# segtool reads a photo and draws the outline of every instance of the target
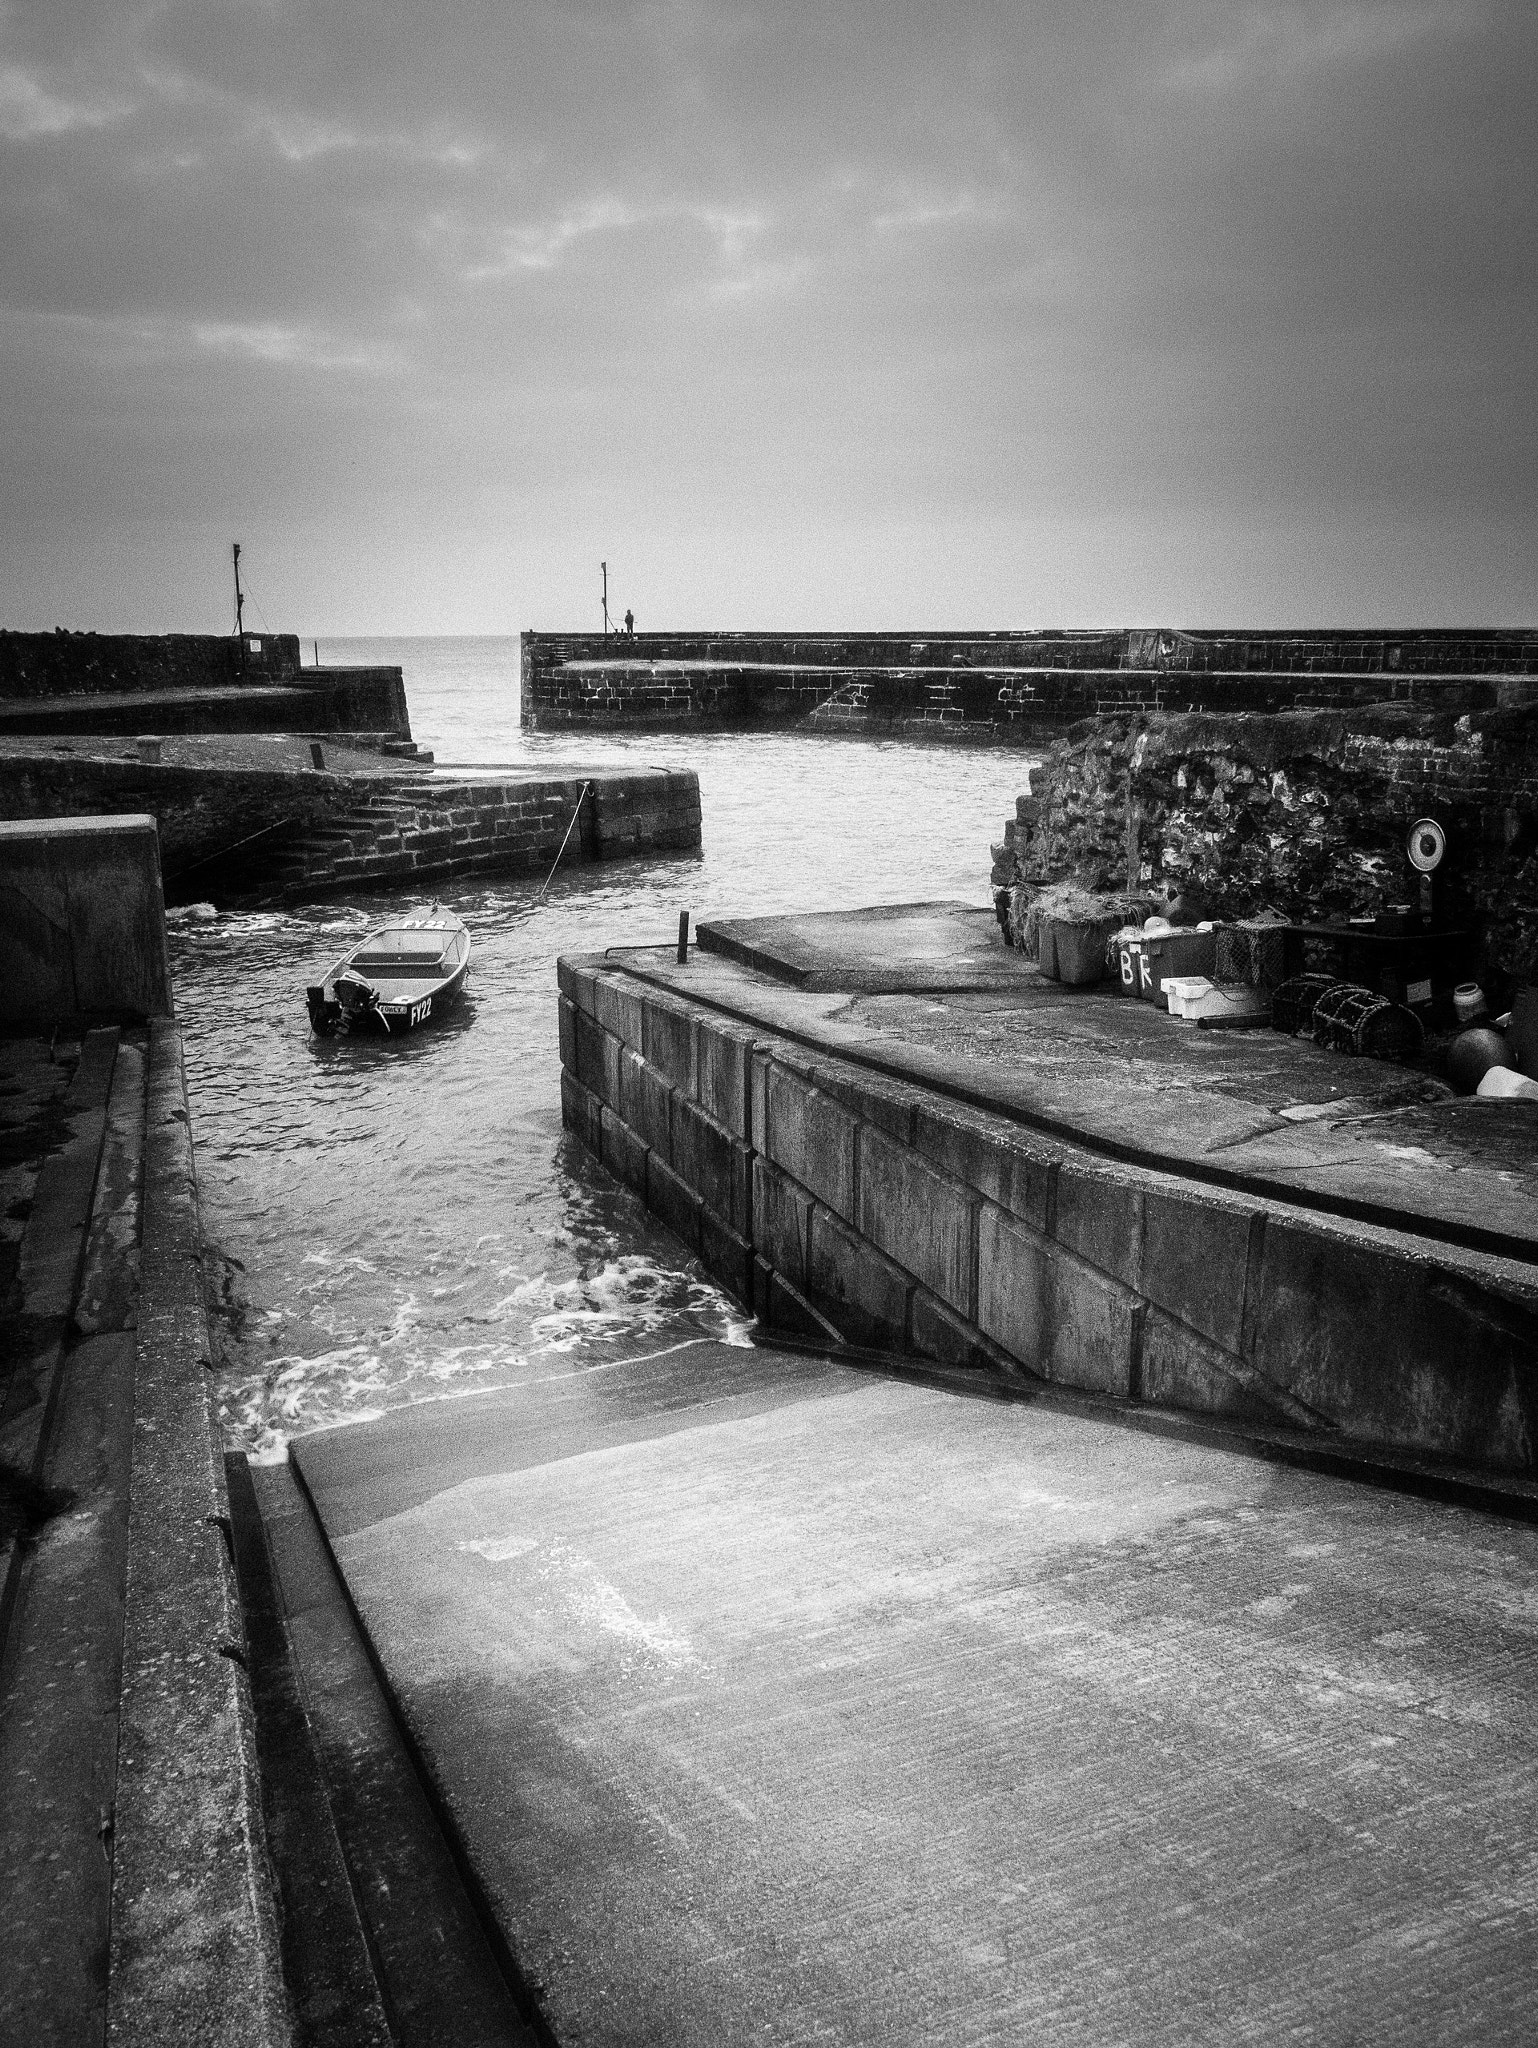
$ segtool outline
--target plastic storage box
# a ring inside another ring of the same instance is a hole
[[[1140,992],[1160,1008],[1169,1008],[1162,982],[1167,978],[1216,978],[1217,932],[1211,929],[1178,928],[1169,932],[1144,936],[1141,942],[1149,965],[1148,986]]]

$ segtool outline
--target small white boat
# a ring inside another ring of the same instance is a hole
[[[461,994],[468,976],[471,948],[470,933],[457,916],[435,904],[430,909],[378,926],[338,960],[321,983],[306,989],[310,1021],[316,1034],[327,1037],[340,1029],[395,1034],[412,1030],[440,1013]]]

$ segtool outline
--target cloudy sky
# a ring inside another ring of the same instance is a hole
[[[1538,8],[1532,0],[928,0],[691,0],[546,6],[491,0],[0,0],[0,625],[206,630],[227,624],[227,542],[238,537],[267,623],[308,633],[516,630],[596,622],[599,557],[642,627],[1537,621]]]

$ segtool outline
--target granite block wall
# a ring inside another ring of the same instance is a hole
[[[558,963],[563,1116],[568,1127],[678,1235],[718,1281],[771,1326],[825,1341],[838,1338],[1029,1387],[1061,1386],[1122,1402],[1180,1409],[1357,1445],[1383,1445],[1514,1471],[1532,1471],[1538,1442],[1538,1290],[1528,1269],[1106,1160],[926,1090],[805,1049],[593,957]]]

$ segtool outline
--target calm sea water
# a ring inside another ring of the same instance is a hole
[[[683,907],[698,917],[942,898],[988,903],[989,849],[1026,778],[1020,754],[783,735],[548,738],[519,732],[516,640],[322,641],[322,661],[397,661],[404,669],[415,735],[446,765],[655,763],[698,770],[704,814],[703,854],[563,870],[542,898],[537,877],[511,876],[440,891],[474,933],[470,995],[457,1012],[403,1042],[313,1038],[303,992],[350,939],[400,903],[382,895],[270,914],[172,913],[173,972],[183,1029],[206,1232],[224,1275],[216,1332],[228,1440],[262,1455],[279,1456],[291,1432],[375,1415],[390,1407],[548,1375],[600,1374],[609,1361],[707,1336],[741,1337],[744,1314],[560,1126],[555,964],[558,953],[671,939]]]

